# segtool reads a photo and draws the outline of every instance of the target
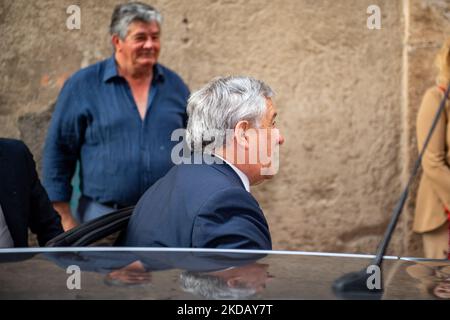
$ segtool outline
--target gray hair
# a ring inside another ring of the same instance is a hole
[[[188,271],[180,274],[181,289],[187,292],[191,293],[207,299],[222,300],[235,300],[248,298],[256,293],[255,289],[243,287],[230,288],[224,280],[219,277],[201,273]]]
[[[153,22],[157,22],[160,27],[162,23],[162,14],[153,7],[149,5],[143,3],[137,2],[130,2],[132,3],[121,4],[116,6],[112,15],[110,27],[110,34],[113,35],[117,34],[123,41],[128,33],[128,28],[131,23],[136,21],[140,21],[148,23]]]
[[[250,77],[238,76],[236,77],[229,77],[217,78],[213,80],[205,86],[191,95],[188,101],[187,111],[188,117],[188,121],[186,133],[186,142],[191,148],[204,147],[212,144],[215,147],[220,147],[227,143],[226,139],[226,131],[230,129],[234,129],[239,121],[245,120],[255,127],[259,127],[259,122],[266,111],[266,99],[272,97],[274,94],[272,90],[268,85],[261,81]]]

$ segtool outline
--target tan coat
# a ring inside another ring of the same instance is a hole
[[[447,220],[447,216],[444,211],[444,206],[450,209],[450,150],[449,146],[450,140],[450,126],[447,125],[450,114],[450,103],[447,99],[445,109],[440,118],[423,158],[422,163],[423,171],[417,197],[414,224],[413,229],[417,232],[422,233],[431,231],[443,225]],[[417,119],[417,136],[419,151],[422,150],[422,147],[444,94],[437,86],[428,89],[423,98]]]

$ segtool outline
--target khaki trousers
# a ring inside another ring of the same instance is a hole
[[[448,252],[449,246],[449,220],[444,225],[434,230],[422,234],[423,243],[425,258],[434,259],[447,259]]]

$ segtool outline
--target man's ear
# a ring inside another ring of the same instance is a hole
[[[114,34],[111,39],[111,42],[116,52],[119,51],[121,51],[121,45],[120,41],[121,41],[118,35],[116,34]]]
[[[236,277],[229,278],[227,281],[227,286],[230,288],[235,288],[242,287],[243,283],[242,281],[242,277],[238,276],[234,276]]]
[[[248,121],[244,120],[241,121],[239,121],[235,127],[234,134],[235,139],[238,144],[247,149],[249,146],[249,138],[247,134],[247,130],[251,127]]]

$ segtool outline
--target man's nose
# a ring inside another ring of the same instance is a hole
[[[284,137],[280,132],[279,136],[278,141],[279,139],[278,144],[281,145],[285,142],[285,138]]]
[[[144,43],[144,48],[152,48],[153,46],[153,41],[150,36]]]

